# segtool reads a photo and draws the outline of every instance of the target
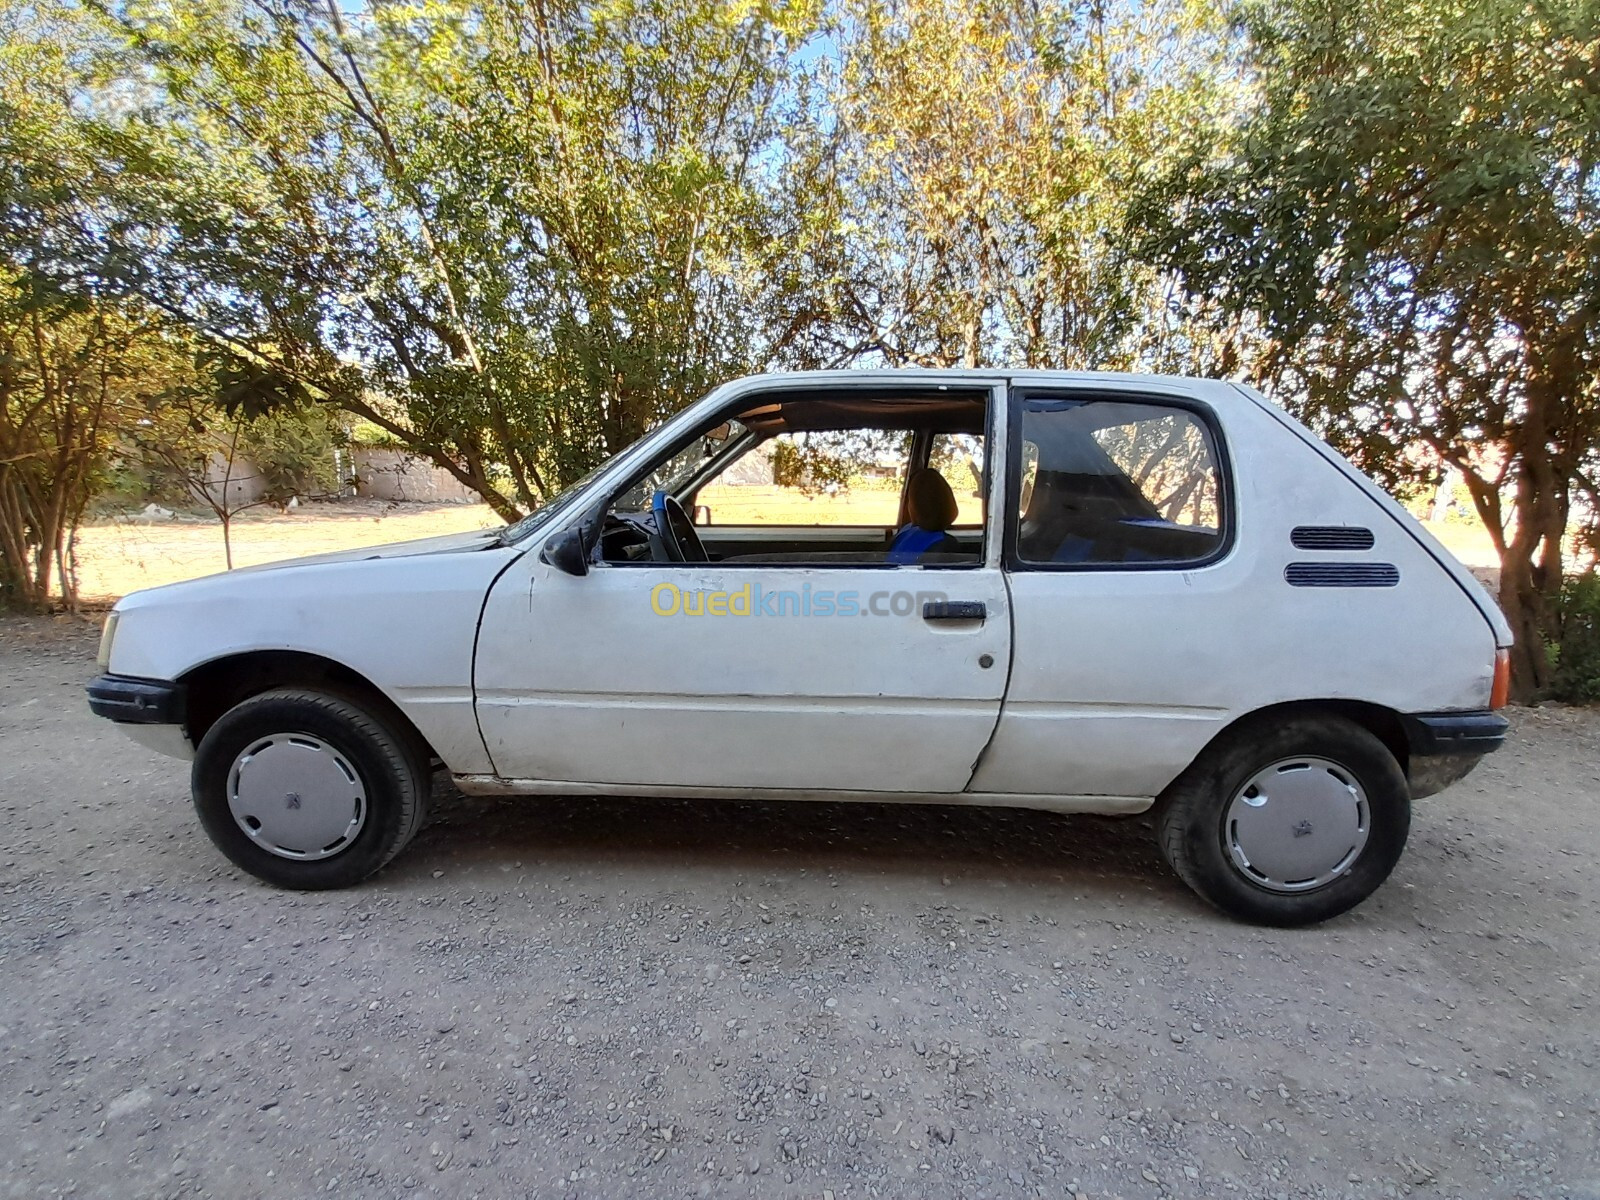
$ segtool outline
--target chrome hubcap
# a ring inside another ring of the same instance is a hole
[[[1275,892],[1290,893],[1308,891],[1328,883],[1349,869],[1364,849],[1370,830],[1370,809],[1365,793],[1353,774],[1335,762],[1317,757],[1280,760],[1258,772],[1235,794],[1228,807],[1223,828],[1224,841],[1235,866],[1256,885]]]
[[[302,861],[330,858],[348,847],[364,826],[368,809],[363,782],[347,758],[327,742],[305,733],[282,733],[259,739],[239,754],[230,769],[227,796],[230,810],[240,829],[260,847],[277,856]]]

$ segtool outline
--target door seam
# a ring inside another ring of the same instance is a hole
[[[1014,618],[1014,605],[1009,574],[1002,566],[1000,574],[1006,599],[1007,645],[1006,675],[990,734],[974,760],[968,779],[961,790],[963,794],[970,792],[974,781],[993,745],[1003,718],[1012,678],[1016,651],[1016,624]]]

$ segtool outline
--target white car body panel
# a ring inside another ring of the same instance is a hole
[[[473,713],[471,664],[478,619],[490,582],[521,553],[514,547],[497,547],[476,535],[454,538],[447,549],[438,538],[328,557],[308,564],[300,561],[247,569],[132,594],[116,606],[121,619],[108,666],[113,674],[172,681],[209,662],[254,651],[292,650],[324,657],[362,675],[394,702],[453,771],[492,771]]]
[[[1297,433],[1301,441],[1352,483],[1423,546],[1433,560],[1448,573],[1468,596],[1494,631],[1497,646],[1510,648],[1513,638],[1512,631],[1501,610],[1482,583],[1461,563],[1414,517],[1393,497],[1335,452],[1302,424],[1255,389],[1236,384],[1237,390],[1251,398],[1276,421]]]
[[[568,577],[529,555],[498,582],[485,609],[477,677],[480,723],[496,770],[507,777],[639,786],[778,787],[960,793],[993,732],[1005,686],[1010,626],[1005,587],[998,568],[959,571],[690,566],[666,568],[595,566],[585,578]],[[668,578],[712,593],[768,590],[801,597],[823,589],[857,591],[863,597],[888,586],[986,602],[990,619],[941,628],[910,616],[660,616],[651,610],[650,590]],[[551,629],[571,630],[569,636],[550,638]]]
[[[469,534],[245,570],[131,595],[122,602],[108,670],[117,675],[174,682],[201,665],[260,650],[294,650],[327,658],[363,676],[399,707],[467,791],[921,800],[1117,813],[1139,811],[1235,719],[1275,703],[1348,699],[1411,714],[1487,708],[1497,646],[1510,644],[1504,620],[1479,586],[1405,512],[1257,394],[1228,383],[1121,375],[891,371],[753,377],[725,386],[619,455],[577,494],[557,503],[512,546]],[[992,484],[986,559],[980,568],[598,565],[576,578],[540,561],[538,549],[714,410],[760,392],[883,383],[987,385],[999,406],[987,456]],[[1019,385],[1187,397],[1214,413],[1234,479],[1235,539],[1221,560],[1192,569],[1004,568],[1007,387]],[[907,617],[662,617],[652,612],[648,592],[666,578],[709,589],[927,591],[987,605],[983,624],[932,625]],[[1366,558],[1396,565],[1396,587],[1289,587],[1285,564],[1319,556],[1291,547],[1289,530],[1303,524],[1366,526],[1376,538]],[[146,742],[175,748],[151,726],[125,726]]]

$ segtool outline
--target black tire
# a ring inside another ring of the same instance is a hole
[[[1400,857],[1409,831],[1411,803],[1408,784],[1398,761],[1379,738],[1354,722],[1334,715],[1306,714],[1248,722],[1205,751],[1161,797],[1155,812],[1157,841],[1169,865],[1199,895],[1227,914],[1252,922],[1283,927],[1314,924],[1342,914],[1363,901],[1386,880]],[[1341,874],[1313,890],[1287,893],[1264,887],[1236,865],[1228,849],[1224,824],[1230,802],[1259,772],[1276,763],[1301,757],[1326,759],[1354,778],[1368,799],[1369,825],[1366,843]]]
[[[265,882],[294,890],[322,890],[351,886],[369,877],[397,856],[424,823],[431,789],[431,771],[426,751],[409,731],[351,698],[313,690],[289,689],[260,693],[231,708],[211,726],[197,748],[191,775],[193,801],[203,827],[214,844],[235,864]],[[229,808],[229,778],[234,762],[243,751],[262,738],[291,733],[308,734],[334,747],[356,771],[365,794],[365,821],[348,844],[329,857],[304,862],[282,857],[258,845],[240,827]]]

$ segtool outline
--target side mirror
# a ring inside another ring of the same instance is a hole
[[[582,576],[588,574],[588,556],[580,528],[569,528],[554,535],[545,543],[540,555],[541,560],[569,575]]]
[[[708,505],[693,505],[692,516],[692,523],[698,526],[710,526],[712,522],[711,511]]]

